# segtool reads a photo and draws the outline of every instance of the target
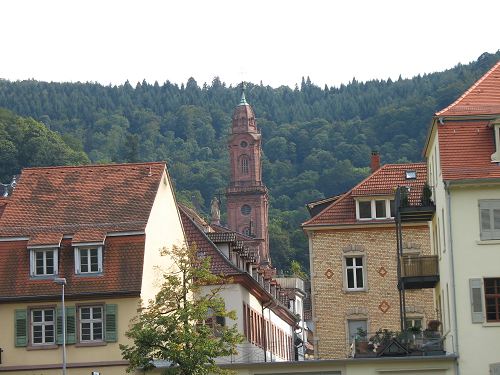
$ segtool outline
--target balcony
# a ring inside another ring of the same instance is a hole
[[[386,330],[380,330],[375,333],[362,336],[356,336],[354,342],[350,347],[351,356],[355,358],[384,357],[419,356],[445,355],[444,346],[444,338],[439,331],[432,331],[426,330],[422,332],[393,332]]]
[[[400,288],[404,287],[404,289],[412,289],[433,288],[439,280],[438,257],[433,255],[429,256],[403,256],[400,258],[401,262],[401,271]]]
[[[407,188],[403,186],[398,188],[396,194],[396,202],[398,205],[398,211],[401,222],[408,222],[431,221],[435,213],[436,208],[434,203],[431,198],[431,192],[429,187],[426,184],[422,189],[422,191],[415,191],[409,192]]]

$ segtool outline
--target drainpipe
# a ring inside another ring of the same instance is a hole
[[[446,202],[448,217],[448,226],[447,230],[448,234],[449,252],[451,275],[451,288],[453,292],[452,297],[454,324],[454,328],[455,334],[454,339],[455,349],[457,357],[459,356],[459,348],[458,329],[457,316],[456,299],[455,276],[454,260],[453,249],[453,239],[451,231],[452,226],[451,203],[450,185],[448,181],[444,181],[444,185],[446,193]],[[456,361],[456,374],[460,375],[460,369]]]

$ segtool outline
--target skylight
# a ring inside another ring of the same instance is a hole
[[[406,172],[405,170],[406,178],[407,179],[415,179],[417,178],[417,174],[415,170],[407,170]]]

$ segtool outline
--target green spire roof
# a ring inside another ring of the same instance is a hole
[[[239,105],[248,105],[247,100],[246,102],[245,92],[246,86],[244,82],[243,81],[241,85],[242,87],[242,92],[241,99]]]

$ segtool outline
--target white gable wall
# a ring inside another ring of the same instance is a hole
[[[145,303],[149,300],[153,298],[159,289],[162,273],[172,267],[172,261],[166,256],[160,256],[160,249],[165,248],[169,249],[174,245],[179,246],[183,246],[185,242],[180,216],[177,207],[171,182],[166,171],[164,171],[158,189],[146,228],[146,235],[144,261],[142,278],[141,297]]]

